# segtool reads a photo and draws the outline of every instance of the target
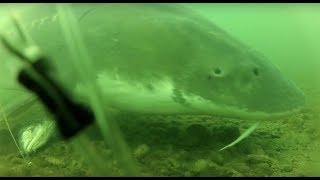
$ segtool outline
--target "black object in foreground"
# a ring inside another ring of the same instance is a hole
[[[54,82],[48,77],[44,74],[41,74],[43,78],[50,86],[50,90],[47,89],[48,87],[42,85],[42,83],[39,83],[38,80],[28,73],[28,70],[22,69],[18,76],[18,81],[25,87],[37,95],[42,102],[47,108],[55,117],[58,127],[60,131],[65,138],[69,138],[73,136],[78,132],[93,122],[94,117],[92,111],[87,107],[81,104],[75,102],[67,96],[65,92]],[[36,71],[41,72],[41,69],[36,69]],[[54,96],[51,92],[54,91]],[[38,61],[44,61],[43,59]]]
[[[76,102],[68,96],[61,86],[60,86],[48,75],[48,71],[50,68],[48,59],[42,56],[35,57],[35,59],[30,59],[23,51],[12,44],[3,37],[1,37],[1,40],[4,45],[9,51],[27,64],[27,66],[20,71],[18,77],[18,81],[25,87],[34,93],[54,116],[57,123],[59,129],[64,138],[67,139],[75,135],[94,121],[94,116],[92,110],[82,104]]]

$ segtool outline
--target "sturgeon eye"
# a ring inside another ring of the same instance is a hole
[[[214,74],[219,75],[222,73],[220,68],[214,68],[213,70]]]
[[[206,77],[209,81],[210,80],[216,77],[220,77],[219,78],[224,76],[226,74],[224,73],[223,73],[222,69],[218,67],[214,67],[211,69],[211,73]]]
[[[222,69],[218,67],[215,67],[211,70],[213,71],[213,75],[217,77],[221,77],[223,74],[223,73]]]
[[[253,71],[253,73],[255,76],[259,76],[259,69],[258,68],[254,68]]]

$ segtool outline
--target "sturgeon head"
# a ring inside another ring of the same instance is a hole
[[[240,42],[208,20],[189,10],[175,5],[143,4],[79,4],[72,7],[73,12],[79,20],[79,27],[92,62],[97,79],[95,80],[102,90],[105,103],[121,110],[145,113],[176,114],[200,114],[217,115],[247,119],[266,119],[280,117],[295,112],[303,107],[305,101],[303,93],[263,55],[259,53]],[[57,15],[53,13],[48,17],[44,17],[39,20],[39,11],[33,11],[25,12],[24,18],[26,22],[32,22],[28,29],[34,40],[57,64],[63,74],[59,80],[64,84],[77,87],[75,93],[85,97],[85,88],[79,84],[73,85],[75,77],[71,76],[73,71],[67,60],[69,56],[65,43],[63,42]],[[46,22],[49,18],[50,22]]]

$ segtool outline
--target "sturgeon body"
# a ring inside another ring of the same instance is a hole
[[[187,9],[176,5],[148,4],[72,4],[72,11],[78,20],[80,30],[88,52],[92,60],[94,77],[92,81],[96,83],[101,89],[106,106],[130,112],[136,112],[146,114],[197,114],[218,115],[231,118],[250,119],[267,119],[278,118],[295,112],[303,107],[305,101],[303,93],[270,62],[264,55],[245,45],[217,26],[210,21]],[[35,42],[50,59],[56,70],[51,75],[73,94],[75,98],[86,98],[86,89],[77,78],[75,73],[68,60],[71,56],[67,49],[64,37],[62,33],[55,6],[51,4],[43,5],[27,5],[19,10],[21,21]],[[8,20],[8,25],[2,25],[1,31],[5,35],[12,37],[17,36]],[[12,61],[13,56],[1,49],[1,61]],[[10,73],[14,76],[16,72],[12,71]]]

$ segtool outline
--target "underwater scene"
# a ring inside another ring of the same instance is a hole
[[[258,176],[319,176],[320,160],[320,82],[320,4],[314,3],[161,3],[134,3],[130,4],[112,3],[39,4],[35,3],[13,4],[1,3],[0,8],[0,176],[199,176]]]

